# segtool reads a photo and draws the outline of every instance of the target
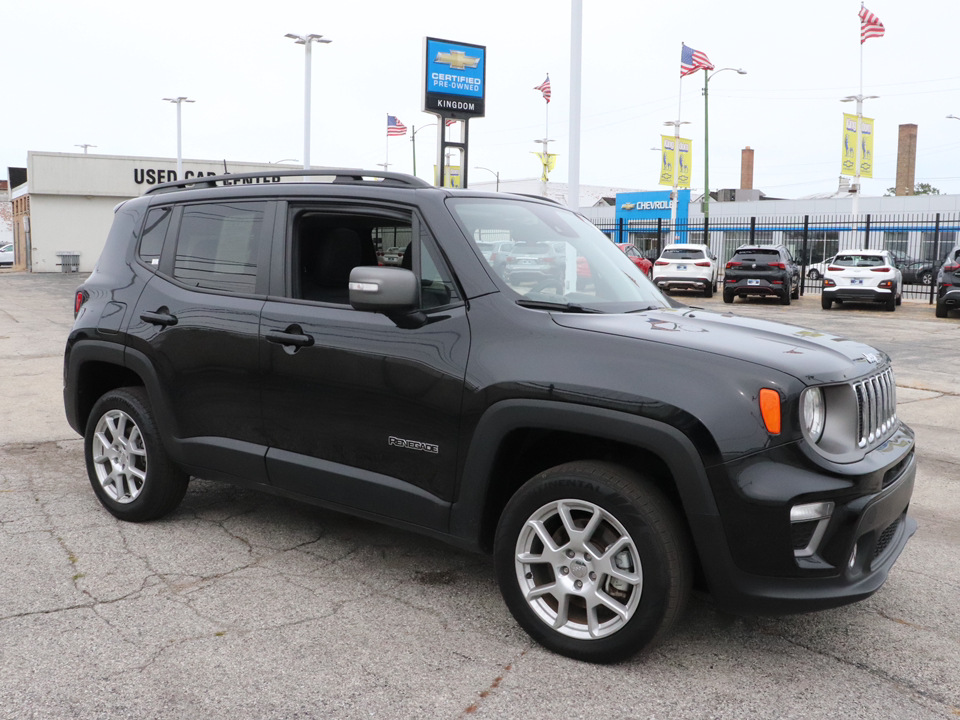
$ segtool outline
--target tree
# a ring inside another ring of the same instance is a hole
[[[915,184],[914,195],[927,195],[925,194],[937,195],[941,194],[940,190],[927,183],[921,183],[919,182]],[[892,196],[896,194],[896,187],[892,187],[887,189],[885,196]]]

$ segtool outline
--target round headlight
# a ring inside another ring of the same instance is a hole
[[[823,433],[825,418],[825,410],[822,390],[817,387],[805,389],[801,397],[801,421],[805,435],[814,443],[819,441]]]

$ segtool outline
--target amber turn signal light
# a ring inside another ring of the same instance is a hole
[[[781,400],[779,392],[775,390],[767,388],[762,388],[759,393],[759,398],[761,413],[767,431],[772,434],[780,434],[781,430]]]

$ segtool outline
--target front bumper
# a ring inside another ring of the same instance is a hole
[[[691,518],[691,526],[705,528],[707,543],[694,530],[706,581],[717,603],[729,611],[750,614],[782,614],[830,608],[862,600],[880,588],[918,524],[907,513],[914,486],[916,466],[912,431],[903,426],[895,435],[861,461],[844,468],[844,472],[823,472],[800,460],[804,453],[795,445],[729,464],[725,469],[726,481],[721,483],[715,471],[712,478],[720,515]],[[804,541],[796,536],[797,525],[790,522],[790,507],[820,500],[835,503],[825,530],[817,540],[813,553],[799,558],[796,550]],[[716,541],[719,533],[725,542]]]

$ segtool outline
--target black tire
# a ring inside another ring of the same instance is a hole
[[[554,652],[583,661],[601,663],[619,662],[650,648],[669,633],[683,613],[692,585],[692,555],[686,529],[673,506],[648,479],[622,466],[601,461],[580,461],[557,466],[532,478],[515,493],[501,515],[497,529],[494,553],[498,581],[504,600],[516,620],[533,639]],[[567,521],[581,531],[592,517],[597,523],[589,535],[581,538],[567,532]],[[534,528],[533,521],[539,521],[556,547],[552,549],[542,541],[542,535]],[[588,602],[598,597],[619,604],[619,612],[612,611],[607,604]],[[526,596],[545,585],[554,585],[554,591]],[[557,619],[565,617],[557,629],[553,627]]]
[[[87,421],[84,446],[88,476],[96,496],[108,511],[122,521],[140,522],[156,519],[174,510],[180,503],[187,489],[189,476],[174,465],[163,447],[145,391],[138,386],[109,391],[96,402]]]
[[[798,300],[800,297],[800,285],[799,281],[793,286],[791,296],[792,300]]]
[[[809,270],[807,275],[808,279],[815,281],[819,280],[822,277],[819,271],[815,269]]]
[[[729,304],[734,302],[734,292],[725,290],[723,292],[723,302]]]
[[[935,316],[938,318],[946,318],[948,315],[948,311],[946,306],[939,303],[937,303],[935,307]]]
[[[902,292],[896,296],[896,300],[895,302],[896,306],[901,306],[902,302]]]
[[[712,298],[714,291],[714,284],[711,280],[707,285],[704,291],[704,297],[708,298]]]
[[[784,284],[782,293],[780,299],[780,305],[791,305],[792,288],[791,290],[789,279]]]
[[[890,312],[894,312],[898,303],[896,297],[896,290],[894,287],[894,292],[884,303],[885,310]]]
[[[821,296],[821,305],[822,309],[826,310],[830,310],[832,306],[833,302],[824,292]]]

